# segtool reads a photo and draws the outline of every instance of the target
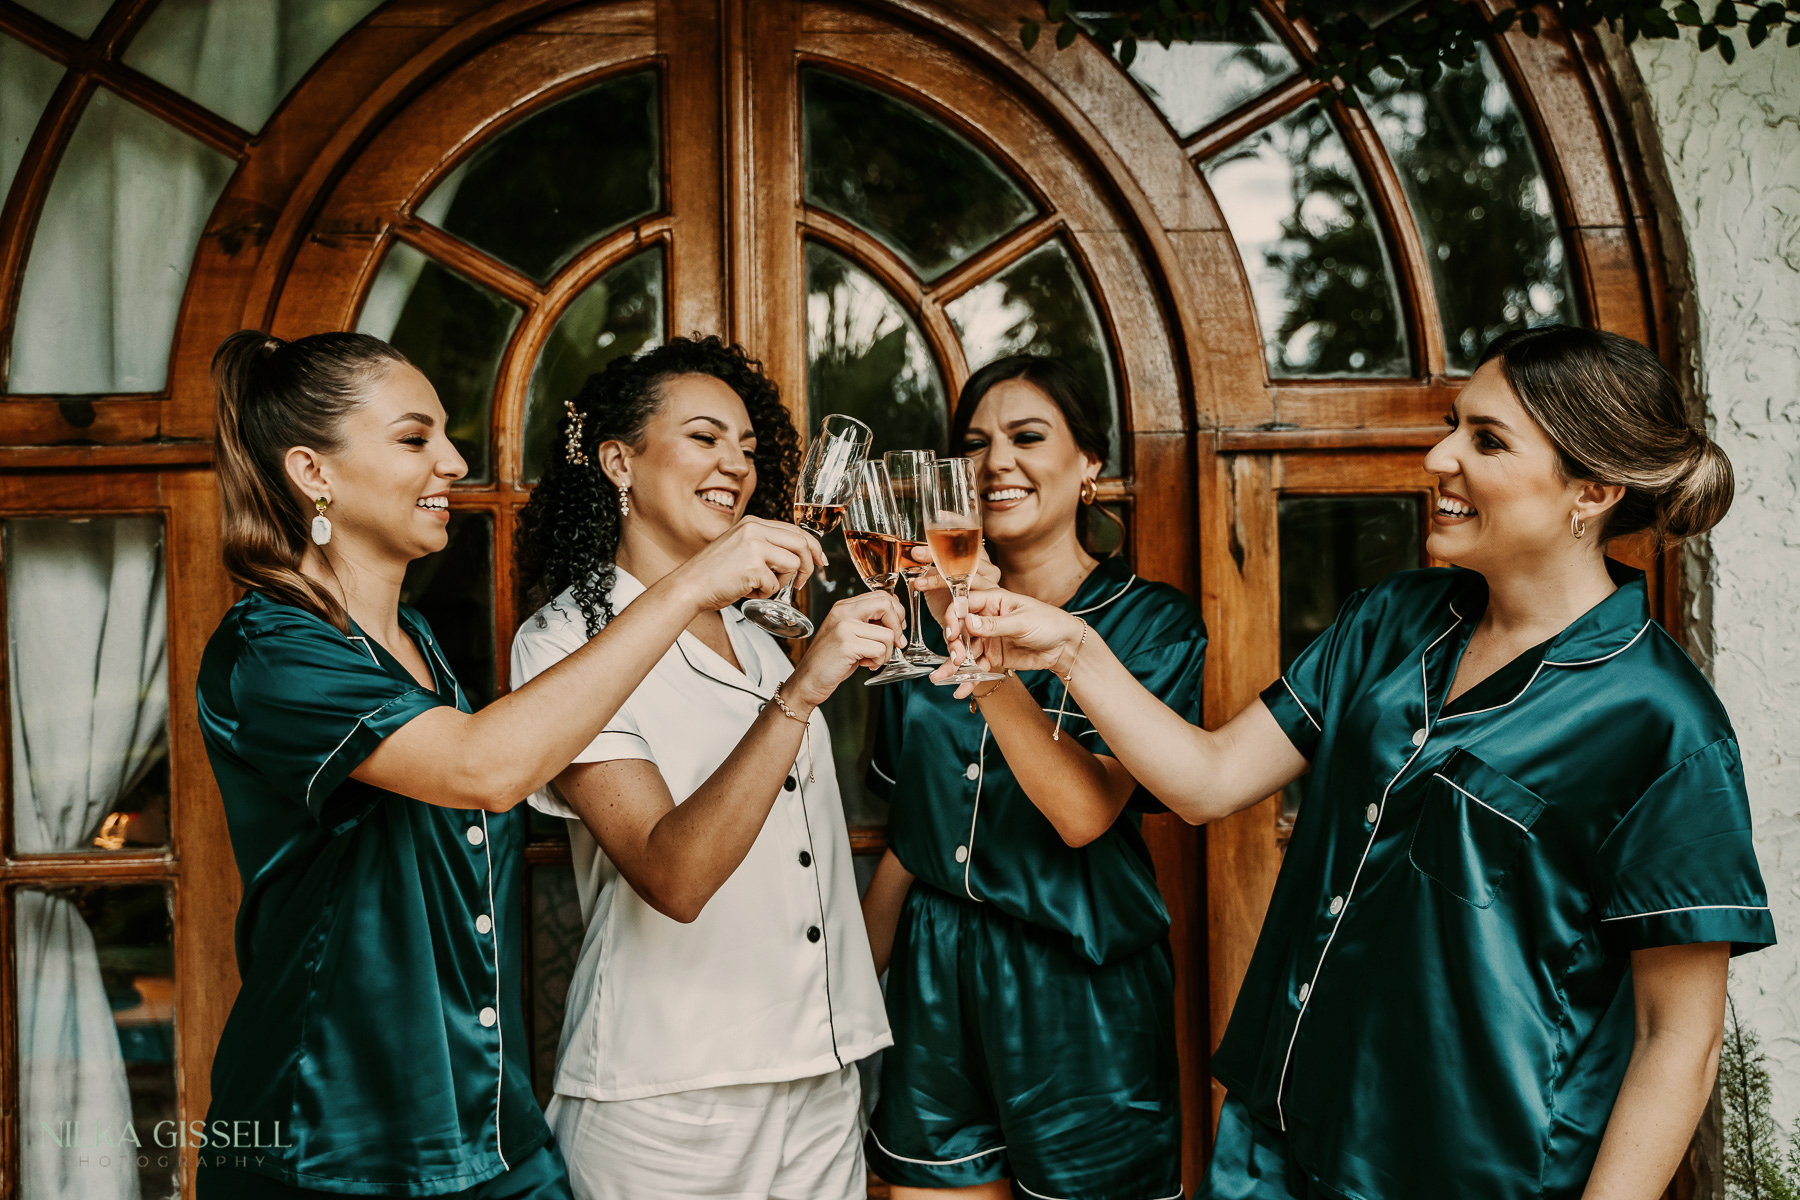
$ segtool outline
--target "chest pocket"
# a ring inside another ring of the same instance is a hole
[[[1410,858],[1414,867],[1449,893],[1478,908],[1490,906],[1496,890],[1523,853],[1530,839],[1529,832],[1545,806],[1545,800],[1466,751],[1457,748],[1440,768],[1423,779],[1424,800],[1411,843]]]

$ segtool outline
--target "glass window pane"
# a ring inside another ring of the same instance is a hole
[[[530,931],[531,1066],[534,1088],[540,1105],[548,1105],[553,1093],[554,1074],[568,992],[572,982],[585,932],[572,866],[565,864],[549,864],[530,867]],[[560,826],[565,823],[554,818],[545,818]],[[534,817],[544,816],[532,809]]]
[[[85,39],[92,34],[111,5],[111,0],[18,0],[21,6],[53,21]]]
[[[60,65],[12,38],[0,34],[0,204],[4,203],[20,161],[63,71]]]
[[[163,0],[125,51],[124,62],[249,131],[258,131],[286,95],[339,38],[378,6],[381,0],[263,0],[248,5],[241,0]]]
[[[1282,496],[1278,504],[1281,666],[1283,670],[1335,620],[1339,609],[1352,593],[1374,584],[1394,572],[1423,566],[1424,511],[1417,495]],[[1283,813],[1290,817],[1297,811],[1304,784],[1297,781],[1284,790]]]
[[[829,247],[810,242],[806,245],[808,366],[807,379],[809,432],[828,413],[842,413],[864,421],[874,431],[873,454],[904,448],[942,449],[947,423],[947,397],[937,362],[917,325],[895,297],[868,273]],[[885,823],[887,806],[864,786],[876,710],[870,688],[845,685],[825,703],[841,790],[850,824]],[[821,614],[835,601],[865,590],[839,538],[827,540],[828,565],[810,583],[810,610]]]
[[[85,519],[17,519],[4,522],[0,551],[4,564],[15,848],[22,854],[61,853],[167,845],[168,781],[166,766],[169,697],[162,523],[156,516]]]
[[[656,211],[661,206],[658,83],[655,72],[640,72],[615,79],[557,103],[505,129],[439,183],[417,209],[420,216],[542,282],[601,236]]]
[[[494,390],[501,358],[521,314],[517,306],[459,275],[404,243],[394,242],[365,302],[357,330],[385,339],[401,350],[435,387],[447,413],[450,437],[469,464],[468,482],[490,480],[490,421]]]
[[[163,388],[173,332],[188,274],[204,225],[236,164],[103,88],[93,95],[56,170],[26,265],[17,317],[9,391],[74,394],[152,392]]]
[[[588,378],[617,357],[630,356],[665,339],[664,260],[660,247],[637,254],[613,267],[575,297],[556,322],[534,371],[526,406],[523,451],[523,479],[534,484],[549,465],[547,456],[562,451],[555,434],[567,400],[573,398]]]
[[[1118,400],[1110,351],[1090,292],[1070,252],[1060,241],[1053,241],[1033,251],[946,306],[946,311],[961,339],[970,371],[1008,354],[1028,353],[1063,357],[1079,373],[1108,412],[1110,453],[1102,474],[1117,475],[1120,469]]]
[[[170,895],[164,884],[17,889],[14,894],[17,963],[21,1164],[28,1197],[45,1183],[44,1194],[59,1196],[138,1196],[146,1200],[172,1200],[180,1195],[179,1151],[158,1143],[172,1143],[178,1114],[175,1078],[175,992]]]
[[[1260,14],[1236,19],[1227,28],[1210,21],[1199,23],[1200,41],[1176,41],[1167,50],[1154,41],[1140,41],[1130,72],[1170,122],[1178,136],[1187,137],[1298,72],[1297,62]]]
[[[818,70],[802,71],[806,201],[869,231],[929,282],[1029,220],[1040,210],[1027,193],[985,153],[937,119],[885,93]]]
[[[444,549],[409,563],[401,592],[402,601],[413,606],[429,623],[457,679],[474,709],[492,701],[495,695],[495,604],[493,516],[487,512],[457,511],[453,508],[449,517],[449,541]]]
[[[1392,84],[1364,101],[1400,176],[1431,267],[1447,344],[1447,367],[1454,372],[1472,372],[1487,341],[1508,329],[1551,322],[1579,321],[1565,251],[1547,183],[1521,114],[1491,53],[1482,46],[1477,63],[1448,73],[1427,92],[1379,73],[1375,78]]]
[[[1310,103],[1208,159],[1201,167],[1236,241],[1257,308],[1272,377],[1404,376],[1410,373],[1410,359],[1398,289],[1362,178],[1336,126],[1317,102]]]

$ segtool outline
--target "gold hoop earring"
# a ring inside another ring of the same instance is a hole
[[[1574,538],[1578,540],[1585,536],[1586,528],[1585,522],[1581,521],[1578,513],[1572,513],[1571,518],[1571,532]]]
[[[332,525],[325,513],[330,502],[327,497],[322,496],[315,499],[316,515],[311,524],[311,538],[315,545],[323,546],[329,543],[332,533]]]
[[[1098,490],[1096,481],[1091,476],[1082,480],[1079,493],[1080,503],[1090,506],[1096,503]]]

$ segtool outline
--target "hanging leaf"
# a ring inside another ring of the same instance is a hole
[[[1027,19],[1022,21],[1021,36],[1021,42],[1025,50],[1029,51],[1033,49],[1038,39],[1040,32],[1040,24],[1034,20]]]
[[[1135,38],[1126,36],[1120,44],[1118,54],[1118,58],[1122,67],[1129,69],[1135,60],[1137,49],[1137,42]]]
[[[1058,49],[1066,49],[1074,43],[1080,31],[1079,26],[1070,20],[1059,27],[1056,38],[1056,45]]]
[[[1536,37],[1539,33],[1540,23],[1538,15],[1533,12],[1526,12],[1520,18],[1520,28],[1527,36]]]
[[[1735,47],[1730,35],[1721,35],[1719,41],[1719,52],[1724,61],[1729,64],[1735,61]]]
[[[1794,24],[1789,26],[1786,42],[1787,47],[1792,48],[1800,45],[1800,24]]]
[[[1692,26],[1702,25],[1704,21],[1697,6],[1690,0],[1684,0],[1673,9],[1673,19],[1683,25]]]
[[[1068,18],[1069,0],[1048,0],[1046,7],[1047,18],[1052,22],[1064,22]]]
[[[1721,27],[1728,28],[1737,25],[1738,21],[1735,5],[1732,0],[1720,0],[1713,17],[1713,23]]]

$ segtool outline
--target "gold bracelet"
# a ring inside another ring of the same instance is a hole
[[[810,751],[810,718],[799,715],[786,701],[782,694],[782,683],[778,682],[774,690],[772,698],[779,709],[785,716],[803,724],[806,728],[803,735],[808,761],[808,784],[815,782],[812,757]]]
[[[1072,679],[1074,663],[1085,643],[1089,632],[1089,625],[1083,619],[1081,637],[1070,661],[1067,674],[1061,676],[1063,683],[1063,691],[1053,732],[1053,741],[1060,741],[1060,728],[1065,715],[1070,683]]]
[[[994,684],[986,693],[971,693],[969,700],[969,710],[972,716],[978,714],[977,702],[992,695],[1003,687],[1005,679]],[[1005,674],[1008,679],[1016,678],[1016,671],[1007,667]]]

